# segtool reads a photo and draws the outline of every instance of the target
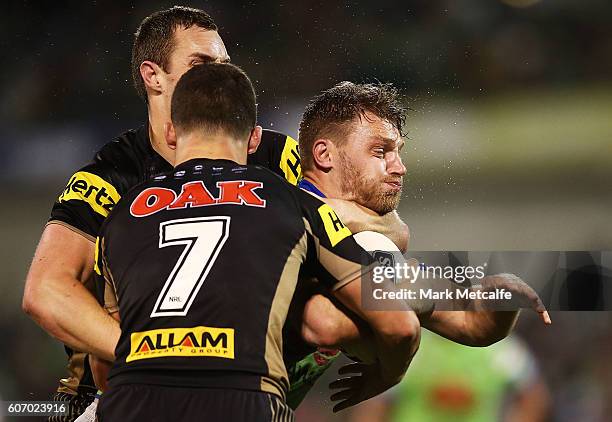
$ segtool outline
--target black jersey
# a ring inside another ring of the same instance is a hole
[[[155,176],[172,170],[172,166],[153,149],[150,142],[147,124],[137,130],[129,130],[113,141],[106,144],[96,154],[93,161],[73,174],[53,206],[48,224],[61,224],[94,241],[104,220],[119,201],[132,187]],[[297,149],[297,142],[291,137],[274,131],[264,130],[259,148],[255,153],[249,156],[249,163],[261,165],[270,169],[294,184],[299,180],[301,171]],[[88,365],[86,355],[66,348],[69,358],[69,377],[61,379],[58,391],[68,393],[75,393],[80,385],[95,388]],[[87,288],[93,289],[92,284],[86,283]]]
[[[172,171],[172,166],[152,148],[149,138],[147,125],[137,130],[129,130],[113,141],[106,144],[95,156],[93,161],[73,174],[52,208],[50,222],[63,224],[94,240],[102,223],[114,206],[126,192],[136,185],[162,173]],[[268,168],[295,185],[301,177],[301,169],[297,142],[290,136],[264,129],[261,142],[256,152],[248,156],[248,163]]]
[[[101,230],[97,249],[96,272],[101,275],[99,297],[109,312],[120,311],[122,334],[116,350],[116,360],[109,376],[109,386],[136,383],[246,389],[263,391],[284,397],[289,386],[283,356],[282,330],[291,300],[298,284],[298,273],[317,277],[320,283],[330,290],[338,288],[360,276],[362,260],[372,260],[357,244],[331,208],[312,195],[288,183],[270,171],[258,166],[243,166],[227,160],[197,159],[181,164],[171,173],[159,176],[129,192],[105,222]]]

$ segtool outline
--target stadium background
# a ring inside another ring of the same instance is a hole
[[[407,124],[409,138],[404,156],[408,171],[400,213],[412,230],[412,250],[612,250],[612,25],[612,3],[602,0],[579,1],[565,0],[437,0],[393,2],[235,2],[209,1],[188,3],[209,11],[216,20],[233,62],[243,67],[255,82],[259,96],[261,125],[297,136],[297,123],[307,98],[341,80],[393,82],[405,90],[411,110]],[[43,401],[54,388],[65,363],[63,349],[20,311],[23,282],[29,262],[53,201],[72,171],[86,162],[98,147],[120,132],[143,123],[147,112],[132,88],[129,63],[132,34],[143,16],[173,3],[148,0],[130,6],[109,2],[21,2],[4,3],[0,21],[0,46],[3,58],[0,76],[0,194],[3,200],[0,215],[2,281],[0,287],[0,398]],[[612,401],[612,317],[606,312],[556,313],[552,315],[554,326],[544,329],[532,315],[524,314],[517,329],[537,358],[553,397],[550,420],[608,420]],[[300,414],[304,420],[346,420],[347,415],[331,416],[325,379],[312,391]]]

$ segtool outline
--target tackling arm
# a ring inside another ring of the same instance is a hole
[[[112,366],[112,361],[105,360],[97,357],[95,355],[89,354],[89,360],[90,366],[94,381],[94,383],[99,390],[103,392],[107,390],[107,381],[110,370]],[[120,322],[120,316],[118,311],[113,313],[109,314],[112,318],[118,322]]]
[[[512,274],[499,274],[485,277],[479,281],[480,286],[472,288],[476,290],[491,291],[495,289],[501,289],[506,290],[512,294],[512,301],[516,310],[495,310],[496,302],[482,299],[474,300],[470,303],[465,302],[458,305],[464,310],[449,311],[435,310],[429,315],[422,315],[420,319],[423,326],[450,340],[469,346],[488,346],[508,336],[516,323],[521,307],[530,308],[537,312],[545,324],[550,324],[551,320],[546,309],[538,295],[534,290],[518,277]],[[450,284],[452,282],[445,280],[438,280],[441,282]]]
[[[114,350],[120,335],[119,325],[99,304],[96,299],[83,284],[92,277],[94,261],[94,243],[83,236],[60,224],[49,224],[45,228],[34,256],[26,281],[22,306],[23,310],[41,326],[48,333],[73,349],[94,354],[108,360],[114,360]]]
[[[334,296],[366,322],[372,330],[376,354],[379,358],[382,376],[389,387],[400,381],[408,367],[411,360],[418,349],[420,338],[420,325],[415,313],[406,305],[404,310],[386,311],[369,311],[362,308],[361,291],[361,277],[353,281],[334,292]]]
[[[503,339],[510,334],[518,318],[518,311],[434,311],[430,316],[421,316],[420,319],[422,326],[448,339],[464,345],[476,347],[485,347]]]
[[[401,219],[396,211],[393,211],[381,216],[377,213],[369,209],[350,201],[340,199],[322,198],[322,200],[330,205],[336,212],[345,225],[354,233],[369,231],[377,232],[386,236],[403,252],[407,250],[410,238],[410,232],[408,227]]]

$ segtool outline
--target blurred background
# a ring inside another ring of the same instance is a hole
[[[296,136],[299,119],[307,99],[341,80],[391,82],[402,88],[410,109],[404,158],[408,169],[400,214],[412,230],[411,250],[612,250],[612,3],[604,0],[460,0],[345,2],[303,0],[299,2],[266,1],[250,2],[196,1],[185,3],[205,10],[214,16],[233,62],[244,68],[257,86],[261,125]],[[46,400],[64,373],[64,349],[20,312],[24,276],[53,202],[73,171],[85,164],[100,146],[125,130],[145,123],[146,110],[132,86],[129,66],[132,34],[143,17],[175,2],[43,2],[15,1],[4,4],[0,20],[0,47],[3,59],[0,77],[0,194],[4,199],[0,214],[0,231],[5,239],[0,246],[0,397],[5,400]],[[491,420],[490,414],[501,420],[598,421],[610,420],[612,392],[612,315],[606,312],[553,312],[554,325],[545,328],[531,315],[523,313],[515,338],[485,351],[446,345],[427,335],[405,385],[355,410],[332,415],[327,383],[336,377],[337,364],[316,386],[298,412],[298,421],[409,420]],[[488,374],[479,381],[476,373]]]

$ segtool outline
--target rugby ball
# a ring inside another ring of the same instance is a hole
[[[371,253],[376,251],[395,252],[401,253],[399,249],[389,238],[384,235],[377,232],[371,231],[364,231],[354,234],[353,236],[356,241],[362,248]]]

